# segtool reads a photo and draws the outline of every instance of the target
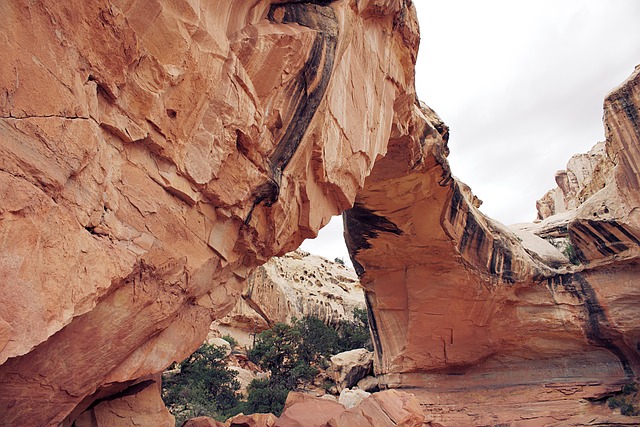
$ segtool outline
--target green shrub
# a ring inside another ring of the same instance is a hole
[[[277,416],[281,415],[289,390],[289,389],[282,384],[271,379],[254,379],[250,384],[248,388],[248,398],[243,412],[248,414],[255,413],[272,413]]]
[[[248,351],[248,358],[270,374],[269,379],[253,380],[248,388],[248,399],[243,402],[238,399],[239,382],[235,379],[236,373],[225,366],[223,349],[206,344],[179,365],[181,372],[165,379],[163,385],[163,399],[179,425],[184,420],[199,416],[207,416],[220,420],[239,413],[269,412],[280,415],[289,392],[306,386],[317,375],[319,368],[329,367],[328,357],[340,352],[362,347],[372,348],[366,310],[354,309],[354,321],[342,321],[334,326],[324,324],[318,317],[308,316],[293,320],[291,325],[279,323],[258,335],[254,347]],[[223,338],[233,346],[237,345],[236,340],[226,334]],[[324,387],[329,390],[334,384],[330,381],[325,381]]]
[[[232,410],[238,405],[238,397],[236,393],[240,386],[236,378],[236,372],[228,369],[224,361],[225,353],[223,349],[204,343],[196,352],[179,364],[180,372],[163,380],[163,400],[170,411],[176,418],[178,425],[184,420],[199,416],[207,416],[218,419],[224,419],[235,411]]]
[[[238,345],[238,341],[232,336],[228,334],[227,334],[220,337],[229,343],[232,349]]]
[[[254,346],[248,353],[249,359],[271,373],[269,380],[254,380],[248,390],[249,394],[244,413],[261,412],[265,411],[280,414],[284,405],[288,392],[304,386],[316,376],[319,368],[329,367],[328,357],[343,351],[364,347],[371,349],[371,343],[366,310],[354,309],[354,321],[342,321],[336,326],[327,325],[315,316],[306,316],[301,319],[293,319],[292,325],[279,323],[258,335]],[[329,388],[333,384],[326,384]]]
[[[631,416],[636,416],[640,415],[640,409],[638,399],[638,388],[636,382],[630,382],[623,386],[620,393],[614,396],[610,397],[607,401],[609,408],[614,409],[619,408],[622,415]]]
[[[568,241],[567,242],[562,252],[572,264],[577,265],[581,263],[574,246]]]
[[[366,309],[354,308],[354,321],[341,321],[337,327],[338,338],[337,347],[338,352],[346,351],[358,348],[365,348],[372,352],[373,348],[369,326],[367,313]]]

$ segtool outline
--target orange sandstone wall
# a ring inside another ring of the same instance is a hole
[[[0,397],[1,425],[55,425],[71,421],[93,402],[115,394],[184,357],[201,345],[211,322],[231,310],[248,274],[271,257],[292,250],[352,203],[377,158],[385,153],[398,96],[413,96],[413,69],[418,43],[417,21],[410,1],[192,1],[125,0],[9,2],[0,3],[3,64],[0,68],[0,301]]]

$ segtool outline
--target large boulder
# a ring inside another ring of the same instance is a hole
[[[240,414],[228,420],[225,424],[228,427],[273,427],[276,422],[277,418],[272,414],[268,413],[269,414],[254,414],[248,415]]]
[[[350,388],[357,384],[360,380],[368,375],[372,372],[373,364],[373,353],[365,349],[354,349],[334,355],[330,359],[331,364],[328,371],[340,391],[346,388]]]
[[[180,427],[226,427],[225,424],[208,417],[202,416],[203,417],[198,417],[190,419],[184,422]]]
[[[416,398],[410,394],[394,390],[386,390],[386,391],[375,393],[362,401],[359,405],[347,410],[329,422],[327,427],[387,427],[391,426],[404,427],[422,427],[424,423],[425,419],[423,412]]]
[[[224,357],[228,357],[231,354],[232,350],[231,344],[226,340],[225,339],[216,337],[217,338],[210,338],[207,340],[208,344],[212,345],[221,349],[224,355]]]
[[[379,382],[378,378],[369,375],[363,378],[357,382],[357,388],[369,392],[378,391],[379,386]]]
[[[308,394],[295,392],[289,392],[282,414],[275,423],[275,427],[325,427],[330,420],[345,411],[345,407],[341,404],[334,400],[319,398]]]
[[[338,402],[347,408],[351,408],[358,405],[366,398],[371,394],[363,390],[357,389],[350,389],[344,388],[340,393],[338,397]]]
[[[386,427],[392,426],[411,427],[422,427],[425,419],[419,404],[415,397],[407,393],[395,390],[389,390],[368,396],[355,406],[348,409],[336,402],[300,393],[290,393],[281,416],[276,423],[274,427],[363,427],[367,426]]]

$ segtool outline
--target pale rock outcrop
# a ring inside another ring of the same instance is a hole
[[[229,342],[221,338],[211,338],[207,340],[208,344],[209,344],[222,349],[225,358],[231,354],[232,350],[231,346]]]
[[[342,320],[353,320],[353,308],[365,309],[364,294],[362,288],[359,284],[356,273],[343,265],[302,251],[295,251],[280,257],[273,258],[255,270],[247,279],[241,297],[228,315],[214,322],[213,327],[236,335],[242,331],[254,333],[263,331],[277,323],[290,323],[294,317],[298,319],[310,315],[320,318],[326,323],[336,324]]]
[[[340,393],[338,397],[338,402],[347,408],[347,409],[352,408],[358,405],[366,398],[372,394],[362,390],[358,389],[354,389],[344,388]]]
[[[365,377],[371,373],[373,366],[373,353],[363,348],[346,351],[330,357],[330,366],[327,372],[332,378],[336,385],[339,391],[352,387]]]
[[[567,169],[556,172],[555,179],[558,186],[545,194],[536,204],[538,212],[538,219],[542,220],[550,216],[575,209],[589,198],[602,189],[606,184],[606,180],[614,165],[605,150],[605,142],[599,142],[588,153],[574,155],[567,164]]]
[[[256,372],[248,369],[237,366],[232,365],[227,368],[235,372],[236,372],[236,379],[241,387],[237,391],[244,396],[248,396],[248,386],[253,380],[257,378]]]
[[[415,99],[413,70],[419,39],[414,7],[407,1],[308,2],[107,0],[62,2],[47,0],[35,2],[3,1],[0,5],[3,63],[0,69],[0,271],[0,385],[1,425],[68,425],[95,401],[114,395],[190,354],[203,342],[212,321],[231,311],[251,271],[273,256],[288,253],[352,203],[377,159],[385,154],[399,99]]]

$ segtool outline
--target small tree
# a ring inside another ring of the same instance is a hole
[[[178,422],[197,416],[209,416],[213,418],[223,419],[232,413],[232,409],[238,405],[238,397],[236,393],[239,388],[239,384],[235,377],[237,373],[227,368],[224,360],[225,354],[223,349],[209,344],[203,344],[200,348],[179,365],[180,372],[163,380],[163,400]]]
[[[299,332],[302,339],[298,351],[298,357],[307,364],[311,364],[323,367],[326,365],[326,358],[331,355],[339,352],[339,348],[338,344],[339,338],[338,333],[335,328],[327,325],[320,319],[314,316],[305,316],[300,320],[294,319],[294,326]]]
[[[366,309],[362,309],[355,307],[353,312],[354,316],[354,321],[340,321],[337,327],[337,333],[338,337],[337,342],[337,348],[338,352],[346,351],[358,348],[365,348],[372,352],[373,348],[369,326],[367,313]]]

